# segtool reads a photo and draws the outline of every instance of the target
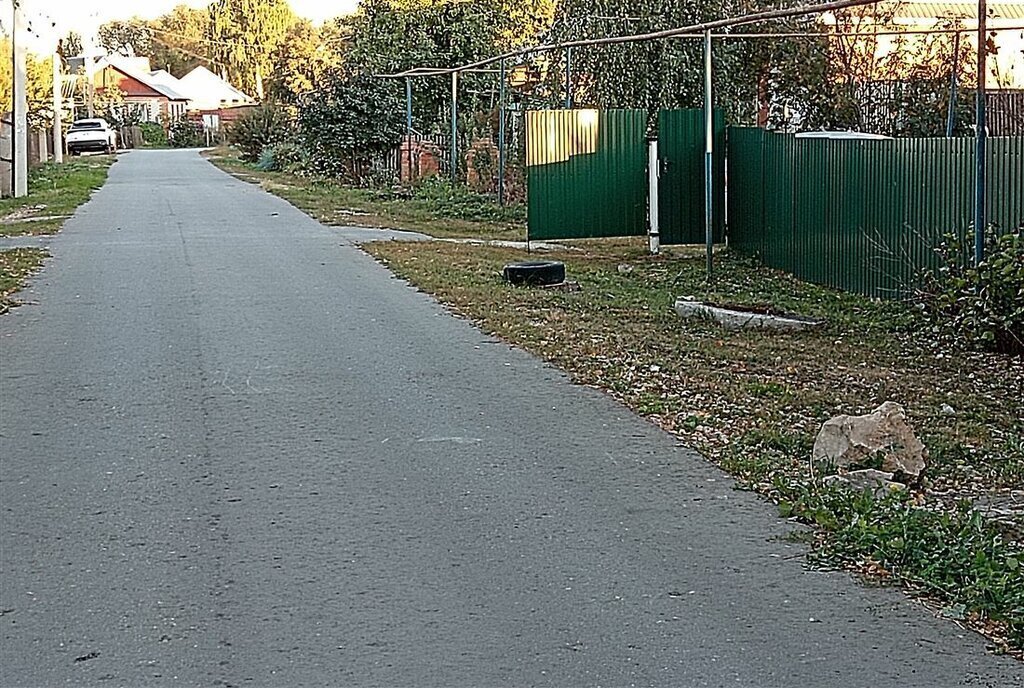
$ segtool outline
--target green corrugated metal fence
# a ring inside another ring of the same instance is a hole
[[[681,110],[664,110],[659,113],[659,156],[661,167],[659,186],[659,227],[661,242],[665,244],[705,243],[705,112],[700,109]],[[713,122],[714,138],[713,146],[714,242],[722,242],[724,232],[725,186],[724,166],[726,157],[724,113],[716,109]]]
[[[647,201],[647,180],[646,112],[641,110],[554,110],[526,112],[527,138],[528,229],[531,240],[644,235],[646,231]]]
[[[921,269],[936,264],[933,250],[945,233],[969,229],[973,212],[974,141],[969,139],[834,140],[796,137],[747,128],[728,129],[728,232],[730,245],[743,252],[758,254],[765,265],[789,271],[806,280],[872,296],[891,297],[904,295]],[[1004,229],[1019,227],[1024,220],[1024,138],[992,138],[989,143],[988,219]]]

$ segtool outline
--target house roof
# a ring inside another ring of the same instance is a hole
[[[215,107],[222,103],[239,104],[251,104],[255,102],[252,98],[203,66],[198,66],[179,80],[179,88],[188,95],[190,99],[200,106]]]
[[[100,70],[109,66],[138,81],[171,100],[185,101],[190,99],[178,90],[177,79],[163,69],[152,72],[148,70],[148,58],[129,58],[113,55],[102,59],[97,66]]]
[[[910,0],[906,2],[885,3],[893,10],[897,18],[926,20],[931,19],[957,18],[973,20],[977,18],[978,6],[976,2],[951,2],[943,0]],[[986,4],[990,15],[994,19],[1003,19],[1024,20],[1024,0],[1000,0]]]

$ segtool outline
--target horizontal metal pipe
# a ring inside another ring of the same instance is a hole
[[[823,13],[846,8],[878,4],[881,0],[834,0],[830,2],[798,7],[773,9],[761,12],[654,32],[592,39],[585,39],[542,45],[524,50],[512,51],[457,67],[435,69],[431,73],[448,74],[487,66],[508,58],[512,58],[531,53],[587,46],[640,42],[677,37],[697,33],[701,36],[710,30],[754,23],[768,20]],[[379,75],[383,77],[395,78],[415,75],[416,70],[408,70],[399,74]]]

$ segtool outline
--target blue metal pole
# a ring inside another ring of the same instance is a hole
[[[713,274],[713,144],[714,137],[712,85],[712,45],[711,30],[706,30],[705,35],[704,46],[705,68],[704,93],[705,127],[706,138],[705,145],[705,229],[707,282],[711,282]]]
[[[412,85],[410,77],[406,77],[405,81],[406,93],[406,115],[407,137],[407,167],[408,181],[412,181],[413,177],[413,164],[412,141],[413,122],[412,105]],[[401,169],[400,171],[400,179],[401,177]]]
[[[987,137],[986,124],[986,66],[987,60],[986,33],[987,5],[986,0],[978,0],[978,60],[977,64],[978,84],[976,99],[976,183],[974,228],[975,232],[975,266],[984,260],[984,240],[986,225],[986,141]]]
[[[450,152],[451,178],[453,182],[457,182],[458,170],[457,119],[457,110],[458,72],[452,72],[451,97],[451,133]]]
[[[505,178],[506,156],[506,99],[507,95],[506,88],[506,63],[503,58],[500,63],[499,77],[500,81],[499,88],[499,120],[498,143],[498,196],[500,205],[505,205]]]

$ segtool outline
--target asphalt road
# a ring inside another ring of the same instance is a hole
[[[332,229],[323,227],[280,200],[220,172],[192,152],[134,152],[121,156],[107,183],[51,243],[52,258],[24,297],[31,303],[0,319],[0,686],[896,686],[1020,686],[1021,664],[985,653],[983,639],[937,618],[897,591],[864,587],[845,574],[808,571],[774,511],[676,441],[597,392],[576,386],[535,358],[493,340],[391,275]]]

